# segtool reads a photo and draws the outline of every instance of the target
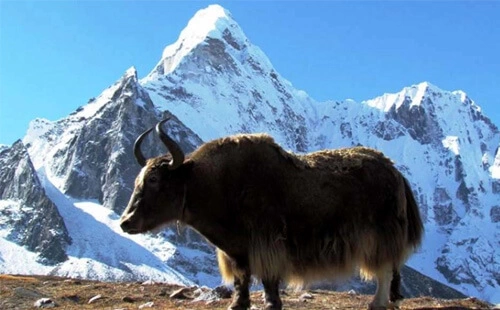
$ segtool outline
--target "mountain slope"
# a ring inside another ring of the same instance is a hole
[[[44,265],[53,265],[67,260],[66,247],[72,242],[62,218],[58,212],[56,207],[46,195],[30,159],[27,150],[21,141],[17,141],[12,147],[0,151],[0,235],[4,240],[0,239],[3,246],[17,248],[15,245],[19,245],[30,251],[38,253],[38,257],[35,257],[36,261]],[[23,264],[15,264],[15,266],[9,266],[4,258],[0,256],[0,264],[2,269],[13,270],[12,268],[23,268]],[[8,244],[9,241],[15,244]]]
[[[123,77],[96,98],[90,100],[88,104],[78,109],[68,117],[55,122],[39,119],[32,122],[26,136],[23,140],[27,146],[37,169],[44,168],[46,173],[65,194],[82,199],[95,199],[106,207],[118,212],[124,209],[132,192],[133,180],[138,173],[140,168],[131,155],[133,143],[138,135],[161,119],[170,115],[168,111],[158,111],[153,105],[147,93],[137,82],[137,74],[134,68],[129,68]],[[170,123],[171,134],[180,140],[181,146],[188,152],[202,141],[194,134],[174,118]],[[149,156],[158,155],[166,151],[150,139],[144,144]]]

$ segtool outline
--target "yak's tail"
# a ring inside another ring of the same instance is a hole
[[[406,242],[408,247],[407,250],[411,252],[420,246],[423,237],[424,227],[421,218],[418,206],[409,183],[407,179],[403,177],[406,202],[407,235]],[[404,297],[401,293],[401,277],[400,272],[401,264],[394,264],[392,272],[392,279],[390,285],[390,300],[397,308]],[[408,251],[406,254],[411,255]]]
[[[423,235],[424,229],[418,206],[417,204],[411,188],[407,179],[404,178],[407,206],[406,210],[407,214],[408,227],[407,236],[407,243],[414,248],[417,248],[421,243]]]
[[[221,250],[217,248],[216,250],[219,268],[220,273],[223,280],[226,284],[233,284],[234,280],[237,278],[241,280],[245,277],[245,270],[239,268],[235,263],[226,253]]]
[[[221,250],[217,248],[216,253],[217,251],[217,256],[219,268],[220,273],[223,280],[226,284],[232,284],[236,275],[230,258]]]

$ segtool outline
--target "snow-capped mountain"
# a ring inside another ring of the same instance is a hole
[[[154,69],[140,81],[157,107],[162,110],[168,109],[205,141],[236,132],[269,132],[287,147],[299,151],[304,152],[310,149],[312,133],[310,125],[317,119],[314,102],[305,92],[297,90],[275,70],[266,55],[256,46],[251,43],[229,13],[221,7],[214,5],[197,13],[181,33],[177,42],[165,48],[161,59]]]
[[[252,44],[229,13],[220,6],[214,5],[196,13],[175,43],[166,47],[159,62],[148,75],[139,80],[135,69],[131,68],[115,83],[69,116],[55,122],[39,119],[33,120],[24,139],[10,148],[0,150],[1,165],[8,168],[0,180],[0,217],[22,218],[21,210],[42,208],[30,200],[31,195],[12,189],[26,179],[14,176],[31,172],[40,191],[55,206],[65,225],[54,227],[53,233],[64,236],[59,247],[64,255],[52,263],[24,269],[31,273],[49,273],[106,280],[149,279],[182,283],[219,284],[213,249],[194,232],[185,230],[179,234],[172,228],[158,235],[130,236],[121,233],[117,221],[132,191],[134,177],[139,170],[132,153],[133,142],[140,133],[165,117],[171,117],[167,129],[187,153],[209,139],[241,132],[267,132],[286,148],[296,152],[306,152],[326,148],[346,147],[360,144],[380,149],[393,160],[412,184],[425,222],[426,234],[423,246],[408,264],[417,271],[464,293],[498,303],[500,296],[500,132],[463,91],[445,91],[427,82],[405,88],[399,92],[360,102],[350,100],[318,102],[294,87],[276,71],[262,50]],[[1,258],[0,272],[24,272],[13,267],[16,256],[44,258],[42,248],[32,247],[12,236],[23,236],[26,232],[10,222],[0,225]],[[153,135],[145,142],[144,149],[149,157],[166,152]],[[410,294],[432,294],[429,289],[407,290]],[[15,160],[20,155],[24,161]]]
[[[67,117],[55,122],[39,119],[33,120],[23,141],[27,145],[36,168],[44,168],[48,176],[65,194],[82,199],[95,199],[110,209],[121,212],[127,203],[133,188],[133,183],[129,182],[137,175],[139,168],[131,154],[132,145],[138,134],[155,124],[159,120],[169,115],[168,111],[160,112],[154,106],[146,91],[138,84],[136,69],[130,68],[119,80],[97,97],[90,100],[87,105],[83,106]],[[169,126],[170,133],[180,141],[181,146],[187,151],[191,151],[202,142],[193,132],[181,124],[174,117]],[[166,152],[155,143],[151,143],[144,148],[150,151],[150,156],[157,155]]]
[[[23,141],[28,148],[36,170],[48,196],[57,206],[66,224],[73,243],[66,251],[69,259],[49,269],[45,268],[45,272],[58,275],[116,281],[121,280],[153,280],[184,284],[191,284],[195,281],[214,285],[220,282],[216,275],[213,251],[200,237],[189,231],[179,236],[171,230],[158,235],[144,236],[129,236],[121,232],[118,223],[119,215],[126,205],[133,189],[133,181],[140,169],[132,154],[132,145],[138,135],[165,117],[171,117],[168,133],[176,138],[186,152],[192,151],[196,145],[201,144],[201,140],[167,111],[160,112],[154,106],[147,93],[138,83],[135,68],[130,68],[120,79],[101,94],[67,117],[56,122],[40,119],[33,120]],[[152,138],[144,143],[145,154],[152,156],[166,152]],[[200,260],[211,262],[204,268],[198,268]],[[168,240],[176,241],[176,248]]]

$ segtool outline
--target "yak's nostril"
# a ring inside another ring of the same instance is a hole
[[[137,234],[141,232],[137,225],[137,223],[133,223],[130,219],[126,219],[121,221],[120,226],[123,231],[129,234]]]
[[[122,220],[120,224],[120,226],[124,232],[128,232],[130,229],[130,221],[128,220]]]

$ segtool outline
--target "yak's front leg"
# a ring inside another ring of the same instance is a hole
[[[242,277],[235,276],[234,281],[234,289],[235,291],[232,302],[228,309],[229,310],[245,310],[250,308],[250,302],[249,287],[251,279],[251,275],[248,269],[240,276]]]
[[[262,281],[264,288],[265,310],[281,310],[282,308],[282,302],[279,295],[279,287],[280,281],[278,280],[262,280]]]
[[[377,287],[375,295],[372,302],[370,303],[369,310],[385,310],[389,305],[390,284],[392,279],[392,271],[389,267],[384,267],[376,272],[377,283]]]
[[[235,290],[232,301],[227,310],[247,310],[250,306],[250,299],[249,290],[251,275],[247,257],[245,256],[230,256],[220,249],[217,249],[217,258],[221,275],[226,283],[232,282]]]

